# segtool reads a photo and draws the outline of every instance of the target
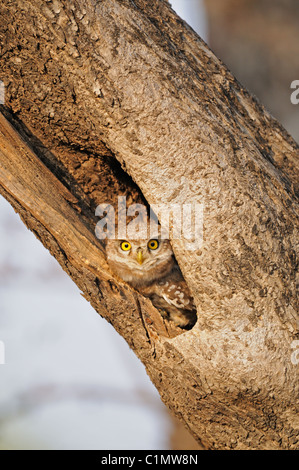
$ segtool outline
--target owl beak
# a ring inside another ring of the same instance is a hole
[[[141,250],[137,252],[137,260],[140,265],[142,264],[144,260],[142,251]]]

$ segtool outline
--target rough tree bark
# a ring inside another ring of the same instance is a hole
[[[11,1],[0,2],[0,78],[6,85],[6,103],[0,123],[0,191],[20,214],[26,224],[59,261],[97,311],[109,321],[126,340],[144,364],[163,401],[185,423],[192,433],[208,449],[298,449],[297,368],[291,361],[292,343],[298,330],[295,289],[298,198],[295,185],[298,180],[297,145],[253,97],[249,95],[193,31],[179,19],[164,0],[96,0]],[[191,331],[172,338],[149,301],[112,276],[107,267],[103,248],[94,235],[94,209],[100,202],[114,202],[118,194],[126,194],[132,202],[144,197],[149,204],[199,202],[204,204],[204,242],[201,250],[189,252],[181,240],[172,241],[175,253],[198,307],[198,321]]]

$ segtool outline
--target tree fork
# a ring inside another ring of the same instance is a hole
[[[3,111],[14,127],[1,116],[0,189],[25,221],[69,273],[91,303],[119,331],[143,362],[163,400],[208,449],[298,449],[297,369],[291,360],[291,344],[298,330],[295,277],[297,268],[298,183],[298,147],[285,131],[237,81],[201,39],[161,0],[46,1],[25,1],[0,2],[0,78],[6,85],[6,106]],[[94,235],[94,208],[102,202],[115,201],[118,194],[127,194],[132,202],[144,197],[148,203],[204,203],[204,242],[201,250],[190,252],[181,240],[172,240],[175,253],[198,307],[198,321],[192,330],[173,338],[167,337],[166,327],[148,301],[109,273],[101,245]]]

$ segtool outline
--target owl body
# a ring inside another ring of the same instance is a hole
[[[110,267],[120,278],[127,282],[143,295],[149,298],[162,315],[173,321],[176,325],[182,328],[190,328],[195,324],[196,318],[196,309],[191,294],[178,265],[175,259],[169,240],[149,239],[151,240],[115,240],[109,239],[106,246],[107,260]]]

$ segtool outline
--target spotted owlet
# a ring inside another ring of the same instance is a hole
[[[190,292],[174,256],[169,240],[164,239],[136,240],[121,240],[109,239],[106,246],[107,260],[111,270],[117,274],[120,278],[127,282],[143,295],[151,299],[152,303],[161,313],[165,317],[173,321],[175,325],[189,330],[196,322],[196,309]]]

